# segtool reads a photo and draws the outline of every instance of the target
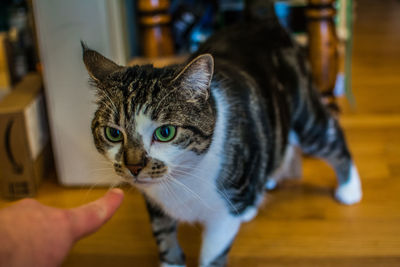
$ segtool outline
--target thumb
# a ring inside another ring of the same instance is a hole
[[[72,238],[76,241],[83,237],[88,235],[98,230],[103,224],[109,220],[116,211],[121,204],[124,196],[122,190],[116,188],[109,191],[102,197],[92,202],[82,206],[68,210],[71,226]]]

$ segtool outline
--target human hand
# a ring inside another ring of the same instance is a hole
[[[76,241],[98,230],[104,223],[110,219],[122,202],[123,198],[123,192],[119,189],[112,189],[102,197],[88,204],[72,209],[62,209],[46,206],[33,199],[25,199],[20,201],[15,204],[0,210],[0,266],[14,267],[19,266],[45,266],[51,267],[60,265]]]

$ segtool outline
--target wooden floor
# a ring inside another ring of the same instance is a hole
[[[228,266],[400,266],[400,2],[393,0],[364,0],[358,2],[355,30],[353,70],[353,88],[358,107],[353,111],[347,104],[343,105],[345,111],[341,118],[352,151],[363,181],[364,197],[362,203],[352,206],[343,206],[334,201],[332,197],[335,180],[333,171],[322,162],[311,159],[304,159],[304,176],[302,180],[286,184],[268,196],[268,200],[255,220],[243,225],[230,254]],[[65,262],[65,266],[158,266],[156,247],[151,232],[143,201],[135,189],[126,189],[126,199],[121,208],[108,224],[96,234],[81,241],[76,245]],[[69,189],[58,186],[52,179],[43,184],[37,199],[46,204],[61,207],[73,207],[94,199],[102,195],[106,189]],[[188,258],[188,266],[196,266],[198,252],[200,244],[200,226],[182,226],[179,231],[181,243]],[[0,207],[4,206],[6,202],[0,202]]]

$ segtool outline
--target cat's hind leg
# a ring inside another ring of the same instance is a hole
[[[361,183],[357,169],[353,161],[349,151],[341,128],[336,120],[332,117],[328,116],[328,117],[318,119],[315,117],[309,120],[305,125],[298,133],[301,147],[304,153],[321,158],[328,162],[334,169],[337,177],[338,185],[335,192],[335,196],[338,201],[344,204],[350,205],[359,202],[362,197]]]
[[[176,232],[177,226],[177,222],[169,216],[165,214],[161,209],[152,203],[145,197],[147,209],[149,213],[152,227],[153,234],[156,240],[158,247],[159,251],[159,255],[161,263],[160,266],[163,267],[185,267],[185,258],[181,248],[178,242]]]
[[[337,200],[344,204],[348,204],[348,205],[356,203],[360,201],[362,197],[361,183],[360,180],[358,171],[354,163],[351,163],[351,166],[348,175],[347,181],[339,185],[335,192],[335,196]]]

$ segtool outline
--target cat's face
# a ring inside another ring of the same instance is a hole
[[[97,88],[97,97],[98,108],[92,122],[92,131],[97,150],[111,161],[117,174],[129,182],[140,186],[151,186],[162,182],[167,179],[175,178],[186,175],[206,153],[211,143],[215,124],[215,115],[212,106],[209,89],[213,70],[213,58],[209,55],[202,55],[191,62],[185,67],[179,69],[175,68],[155,69],[150,66],[121,67],[110,61],[94,51],[84,48],[84,62]]]

